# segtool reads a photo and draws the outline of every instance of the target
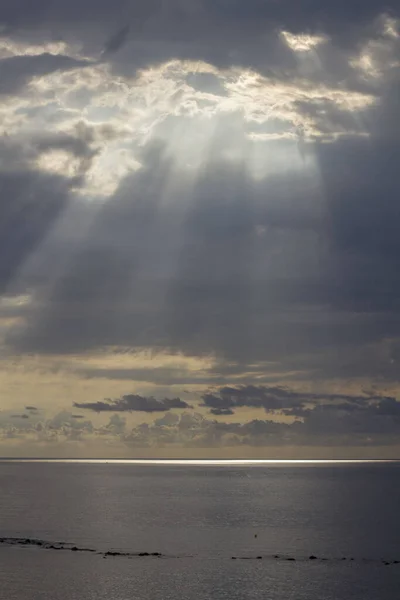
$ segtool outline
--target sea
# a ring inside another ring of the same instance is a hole
[[[204,600],[208,599],[295,600],[397,600],[400,596],[400,462],[168,461],[65,461],[1,460],[0,465],[0,600]]]

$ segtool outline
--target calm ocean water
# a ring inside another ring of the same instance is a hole
[[[382,600],[399,598],[400,564],[385,564],[400,559],[400,463],[253,465],[183,464],[43,463],[0,461],[0,584],[0,598],[6,600],[38,599],[49,600],[207,599],[238,598],[282,600]],[[21,544],[18,538],[39,540],[40,545]],[[127,552],[128,556],[103,556],[108,551]],[[70,544],[97,552],[69,551]],[[160,557],[134,556],[142,552],[161,553]],[[65,548],[61,550],[43,548],[45,544]]]

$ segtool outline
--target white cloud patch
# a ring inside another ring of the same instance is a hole
[[[88,170],[84,187],[79,190],[81,194],[93,196],[110,196],[114,194],[117,189],[119,182],[130,173],[134,172],[141,168],[140,162],[134,158],[129,149],[120,147],[115,148],[112,145],[103,151],[97,160],[95,160],[93,166]]]
[[[326,37],[322,36],[307,34],[294,34],[287,31],[282,31],[282,35],[284,39],[287,44],[293,51],[298,52],[308,52],[318,47],[318,46],[326,41]]]
[[[30,44],[23,41],[18,41],[8,37],[0,37],[0,59],[4,58],[20,56],[39,56],[43,54],[60,55],[75,57],[79,56],[77,49],[72,49],[67,43],[60,41],[50,42],[38,44]]]
[[[92,196],[111,196],[126,175],[140,168],[139,148],[147,143],[158,131],[168,118],[179,118],[181,123],[198,121],[203,132],[207,130],[207,124],[235,114],[242,119],[249,142],[273,144],[282,140],[303,141],[310,139],[332,139],[350,131],[337,120],[331,121],[329,133],[321,126],[324,110],[327,116],[336,111],[350,116],[371,107],[377,99],[369,93],[349,89],[296,75],[289,78],[277,75],[266,76],[248,69],[231,68],[222,70],[204,62],[175,60],[140,70],[134,77],[117,74],[105,63],[93,61],[81,67],[34,76],[20,97],[18,108],[7,102],[0,107],[5,113],[7,125],[20,140],[33,137],[46,123],[48,134],[72,134],[79,122],[92,131],[109,128],[109,136],[94,134],[88,143],[93,153],[90,165],[85,164],[84,175],[78,186],[80,193]],[[83,174],[81,159],[58,147],[41,152],[34,160],[39,169],[71,178]],[[40,52],[66,53],[68,49],[60,42],[41,47],[35,46],[4,45],[10,53],[40,56]],[[285,41],[292,47],[301,52],[316,47],[324,41],[322,37],[307,35],[296,35],[284,32]],[[354,136],[368,134],[360,126],[361,121],[356,120],[351,132]],[[174,139],[175,152],[185,145],[184,136]],[[242,151],[231,146],[230,150],[235,156]],[[212,140],[204,140],[204,154]],[[260,125],[268,130],[259,132]]]
[[[355,69],[359,71],[363,79],[369,82],[378,84],[382,82],[384,77],[392,70],[397,69],[400,65],[399,55],[400,53],[400,46],[399,21],[395,19],[385,17],[380,20],[380,35],[375,39],[371,39],[367,41],[356,56],[350,59],[350,65]]]
[[[28,294],[23,294],[19,295],[15,295],[3,296],[0,299],[0,311],[3,312],[3,310],[19,308],[29,305],[31,302],[31,296]]]
[[[79,172],[80,162],[78,158],[63,150],[48,150],[39,155],[35,162],[35,166],[39,169],[47,172],[61,175],[70,178],[76,176]]]

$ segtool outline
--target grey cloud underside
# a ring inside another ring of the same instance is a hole
[[[0,242],[0,291],[5,292],[26,260],[34,254],[36,249],[53,231],[58,220],[68,208],[73,218],[75,215],[72,209],[74,201],[71,195],[71,188],[82,180],[82,176],[89,167],[96,152],[90,146],[92,132],[79,124],[71,134],[35,132],[28,139],[16,140],[9,136],[0,141]],[[65,177],[58,175],[47,174],[35,169],[34,162],[43,151],[63,150],[76,157],[80,163],[79,171],[72,177]],[[62,262],[68,254],[66,246],[60,243],[53,257],[55,268],[60,268]],[[87,211],[83,207],[78,217],[82,223],[87,221]],[[71,238],[66,242],[72,249]],[[46,278],[46,269],[41,275]],[[33,282],[27,281],[28,287]]]
[[[88,61],[74,59],[68,56],[54,55],[48,53],[44,53],[37,56],[13,56],[0,59],[0,94],[9,95],[15,95],[33,78],[59,71],[65,72],[73,69],[82,68],[90,64]]]
[[[67,353],[107,346],[150,347],[200,355],[215,353],[220,358],[240,365],[273,360],[291,369],[311,369],[329,376],[340,374],[397,377],[395,337],[399,335],[397,265],[399,246],[396,215],[399,186],[394,159],[397,145],[391,142],[344,141],[315,148],[321,170],[323,194],[300,174],[285,173],[255,183],[246,171],[247,167],[212,161],[201,173],[193,189],[185,185],[185,177],[159,145],[148,152],[140,173],[126,179],[112,200],[98,210],[85,241],[62,272],[52,260],[68,249],[68,229],[44,248],[30,277],[39,280],[54,276],[57,280],[49,295],[46,288],[37,290],[37,305],[23,310],[28,319],[28,328],[14,332],[9,341],[18,351]],[[9,254],[11,262],[1,263],[9,278],[13,263],[25,253],[26,240]],[[169,192],[174,201],[165,208],[161,203],[170,180],[181,182]],[[391,338],[387,353],[369,348]],[[74,230],[79,229],[80,211],[75,206]],[[44,235],[40,228],[31,234],[34,240]],[[110,377],[124,378],[124,372],[109,372]],[[15,233],[10,238],[9,247],[13,249]]]
[[[146,412],[150,413],[159,412],[166,412],[172,409],[187,409],[192,407],[190,405],[178,398],[167,398],[160,400],[150,397],[144,397],[137,395],[129,394],[115,400],[106,399],[108,400],[91,403],[74,403],[74,407],[82,409],[86,409],[98,412]]]
[[[190,1],[174,0],[166,4],[160,0],[142,1],[127,3],[123,0],[111,3],[92,0],[48,3],[43,0],[38,1],[33,11],[30,0],[24,0],[16,6],[12,4],[2,10],[2,23],[6,34],[32,41],[64,40],[82,45],[85,53],[94,59],[110,62],[115,73],[133,75],[141,68],[173,59],[205,61],[223,69],[233,66],[249,67],[263,73],[278,73],[282,79],[296,76],[298,62],[279,34],[282,29],[297,33],[325,34],[333,40],[317,51],[321,66],[317,78],[322,74],[326,82],[364,89],[369,86],[357,77],[347,61],[347,52],[358,48],[362,41],[375,34],[379,34],[376,20],[383,12],[395,16],[399,14],[398,3],[392,0],[384,5],[377,0],[373,2],[335,2],[323,7],[317,2],[283,2],[256,0],[248,0],[246,4],[195,0]],[[40,57],[20,57],[22,61],[45,61]],[[64,57],[49,57],[55,64]],[[314,78],[315,73],[307,72],[308,78]]]
[[[104,35],[102,45],[118,51],[130,39],[146,42],[155,47],[153,54],[163,52],[163,59],[168,51],[173,52],[179,49],[190,57],[194,52],[219,51],[221,57],[231,51],[238,55],[250,51],[265,38],[265,33],[281,27],[297,32],[321,30],[354,44],[354,31],[361,31],[383,12],[395,14],[399,12],[398,4],[392,0],[384,4],[378,0],[358,0],[351,3],[342,0],[322,6],[318,0],[293,2],[289,0],[281,1],[250,0],[246,2],[221,0],[173,0],[166,5],[162,0],[143,0],[132,3],[121,0],[113,2],[92,0],[64,2],[60,0],[49,3],[44,0],[38,0],[34,7],[29,0],[22,0],[18,3],[6,1],[2,6],[2,24],[11,31],[24,30],[32,35],[37,30],[43,33],[50,30],[54,38],[61,34],[81,36],[85,32],[87,36],[98,40]],[[129,33],[124,29],[128,24],[131,28]]]
[[[230,416],[234,414],[234,412],[232,409],[228,408],[229,409],[218,408],[214,408],[210,410],[210,414],[217,416]]]
[[[161,447],[179,443],[189,447],[198,447],[241,446],[246,445],[262,447],[293,445],[303,445],[334,446],[340,444],[352,446],[371,444],[385,444],[390,445],[398,443],[398,436],[400,432],[400,416],[384,415],[377,415],[375,411],[366,409],[355,414],[340,410],[335,411],[325,411],[323,407],[317,407],[304,417],[304,421],[295,421],[292,425],[265,420],[254,420],[243,424],[239,422],[227,423],[207,419],[198,415],[185,414],[173,421],[165,422],[156,422],[152,425],[142,425],[125,431],[122,439],[130,446],[141,447],[156,445]]]
[[[294,391],[286,387],[243,385],[238,387],[227,386],[219,388],[218,392],[207,392],[202,395],[203,406],[208,408],[212,414],[224,414],[224,411],[231,411],[231,415],[235,409],[246,407],[263,409],[267,412],[282,412],[287,415],[296,416],[302,416],[310,413],[318,404],[323,403],[325,410],[339,410],[350,412],[364,409],[372,404],[376,405],[379,414],[391,414],[400,414],[400,405],[395,398],[372,395],[353,395],[325,393],[310,393]],[[311,410],[307,407],[313,406]]]
[[[245,133],[268,133],[268,124],[241,124],[240,114],[221,118],[201,170],[192,178],[168,151],[168,137],[188,137],[181,119],[172,116],[154,129],[154,140],[136,153],[143,169],[125,178],[113,196],[103,204],[87,206],[72,199],[71,188],[77,186],[93,160],[93,132],[82,130],[58,136],[41,134],[28,149],[3,144],[0,180],[0,287],[7,292],[33,290],[33,304],[12,311],[27,319],[27,327],[18,325],[7,338],[11,351],[66,354],[112,346],[180,352],[192,356],[217,356],[214,374],[228,379],[241,372],[260,377],[267,361],[282,371],[300,371],[297,378],[368,377],[398,380],[400,287],[398,281],[399,120],[398,67],[382,85],[368,82],[349,65],[349,59],[370,36],[380,38],[376,19],[384,10],[395,15],[398,3],[332,1],[322,7],[320,2],[171,2],[165,15],[158,0],[144,3],[92,2],[4,2],[2,18],[9,36],[32,42],[54,40],[81,41],[91,57],[111,63],[114,73],[131,74],[139,67],[176,58],[204,59],[219,67],[241,64],[275,76],[274,85],[289,82],[298,66],[296,59],[277,32],[281,29],[330,35],[333,39],[317,51],[324,68],[308,76],[340,89],[370,91],[377,99],[375,107],[352,112],[339,109],[330,99],[298,102],[299,115],[317,119],[320,130],[330,134],[340,126],[343,131],[360,128],[359,120],[368,123],[369,139],[362,137],[301,144],[299,139],[279,141],[263,162],[272,161],[275,153],[291,156],[294,149],[315,157],[319,179],[289,168],[255,180],[244,161],[224,159],[224,150],[236,144],[244,149],[244,156],[254,151]],[[47,55],[2,60],[5,77],[1,84],[7,93],[20,93],[32,74],[86,67],[84,61]],[[27,159],[49,150],[64,150],[80,160],[81,172],[76,180],[37,173]],[[197,89],[223,97],[227,90],[216,76],[191,74],[186,81]],[[129,377],[129,371],[105,369],[91,376]],[[231,406],[212,406],[212,411],[231,411]],[[306,410],[299,397],[298,411]]]
[[[240,408],[262,408],[267,412],[291,417],[295,420],[291,423],[258,419],[244,423],[225,423],[221,420],[214,421],[195,413],[169,413],[170,408],[181,409],[188,408],[187,404],[179,399],[167,399],[159,401],[134,395],[127,395],[118,400],[74,405],[78,407],[101,412],[129,412],[133,411],[162,412],[167,413],[150,425],[140,425],[129,431],[125,420],[114,413],[107,428],[119,434],[124,442],[139,446],[144,445],[178,443],[197,446],[239,445],[244,444],[264,446],[279,444],[336,444],[340,443],[357,445],[372,440],[367,436],[373,436],[376,443],[383,443],[384,435],[388,444],[396,443],[400,428],[400,403],[393,397],[369,394],[361,395],[302,393],[281,387],[251,386],[223,387],[214,393],[208,392],[202,396],[203,405],[209,409],[210,414],[221,418],[232,415]]]
[[[44,444],[52,444],[64,441],[79,443],[90,443],[94,441],[107,439],[119,442],[128,449],[157,447],[172,448],[179,446],[188,447],[207,448],[252,446],[262,448],[292,446],[362,446],[397,445],[400,432],[400,417],[398,407],[391,401],[383,401],[384,407],[382,411],[377,405],[365,405],[349,410],[340,404],[334,407],[329,405],[319,406],[304,413],[301,418],[290,424],[257,419],[244,423],[236,422],[226,423],[220,420],[208,419],[195,412],[167,413],[150,424],[144,423],[131,427],[126,418],[113,413],[105,426],[96,426],[89,420],[77,419],[70,413],[66,411],[59,413],[52,419],[13,420],[11,416],[2,414],[0,418],[0,442],[15,440]]]
[[[303,393],[294,391],[283,387],[244,385],[237,387],[222,387],[216,392],[207,392],[202,395],[203,406],[209,409],[211,414],[222,416],[232,415],[236,409],[245,407],[263,409],[267,412],[275,412],[293,416],[302,416],[310,414],[317,404],[324,403],[325,410],[341,410],[349,413],[358,410],[362,411],[373,404],[377,414],[400,415],[400,404],[394,398],[377,395],[358,395]],[[133,394],[127,394],[116,400],[107,399],[103,401],[84,403],[74,403],[74,407],[99,412],[166,412],[172,409],[186,409],[191,408],[186,402],[178,398],[158,400],[152,397],[145,397]]]
[[[68,203],[69,185],[63,178],[41,174],[31,170],[24,169],[18,170],[18,162],[11,171],[0,172],[0,291],[6,291],[9,281],[13,278],[23,262],[43,239]],[[0,152],[7,153],[7,148],[2,148]]]

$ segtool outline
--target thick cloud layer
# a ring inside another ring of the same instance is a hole
[[[213,414],[219,414],[214,411],[229,411],[233,414],[234,409],[246,407],[261,408],[268,412],[280,412],[286,415],[297,416],[302,416],[307,413],[306,407],[314,407],[320,403],[324,405],[350,412],[359,408],[364,409],[365,406],[378,403],[378,407],[400,407],[399,403],[393,398],[369,394],[359,395],[343,394],[298,392],[286,388],[248,385],[250,386],[230,387],[225,386],[219,389],[217,393],[206,393],[202,395],[203,406],[208,407]]]
[[[339,2],[250,0],[122,1],[5,1],[2,6],[0,37],[0,287],[0,347],[2,361],[38,357],[67,371],[80,356],[76,378],[131,382],[132,395],[117,390],[118,400],[80,399],[74,406],[98,412],[167,412],[191,407],[180,398],[183,384],[202,397],[202,407],[216,417],[209,440],[223,429],[237,440],[257,438],[258,426],[299,441],[308,436],[374,431],[372,424],[389,439],[396,430],[399,343],[400,337],[398,268],[399,120],[400,11],[397,2]],[[281,415],[281,423],[249,421],[230,431],[232,414],[260,409]],[[143,351],[175,360],[175,368],[138,368],[134,357]],[[14,411],[14,421],[33,419],[37,400],[22,399],[29,415]],[[137,387],[138,381],[154,387],[148,394]],[[190,370],[180,364],[180,356],[192,361]],[[374,388],[376,393],[348,392]],[[208,383],[218,387],[204,394]],[[69,420],[80,424],[79,414]]]

